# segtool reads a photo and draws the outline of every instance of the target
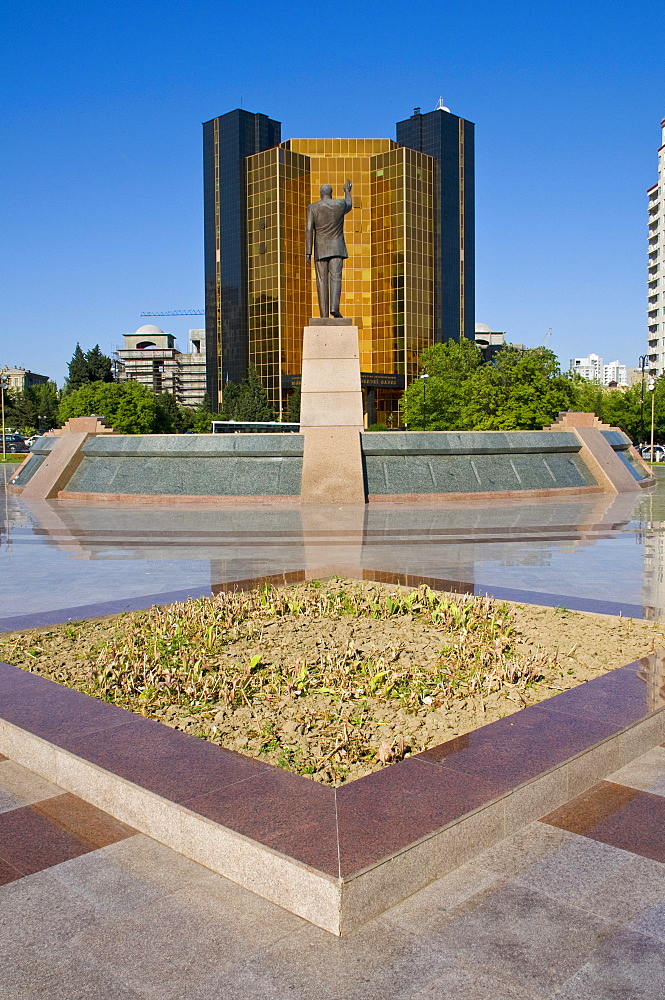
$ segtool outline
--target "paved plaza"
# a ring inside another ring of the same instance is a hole
[[[0,761],[0,1000],[124,1000],[129,997],[156,1000],[314,1000],[439,1000],[533,1000],[537,998],[663,1000],[665,977],[665,746],[657,746],[573,799],[346,936],[339,939],[174,852],[8,758]],[[142,606],[188,592],[199,595],[236,580],[333,568],[443,580],[501,596],[529,594],[532,601],[660,618],[664,610],[662,536],[665,508],[659,487],[655,494],[560,504],[547,502],[468,510],[381,508],[360,513],[349,508],[308,523],[299,510],[234,512],[117,510],[51,503],[31,507],[5,495],[0,568],[0,613],[5,629],[39,624]]]
[[[136,832],[6,759],[0,762],[0,938],[1,1000],[128,1000],[139,997],[154,1000],[312,1000],[380,1000],[384,999],[535,1000],[539,998],[661,1000],[665,978],[665,747],[657,747],[555,813],[533,824],[344,938],[336,938]]]

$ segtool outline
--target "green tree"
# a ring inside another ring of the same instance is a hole
[[[31,434],[38,430],[50,430],[58,425],[58,417],[59,395],[55,382],[50,381],[45,383],[28,387],[23,390],[14,390],[7,394],[6,401],[6,424],[21,430],[24,434]]]
[[[644,399],[642,399],[642,382],[625,389],[606,389],[598,383],[585,380],[578,375],[573,375],[571,379],[574,391],[574,397],[570,408],[584,412],[594,412],[604,423],[621,428],[634,442],[650,440],[651,410],[651,394],[645,379]],[[657,440],[665,440],[665,382],[660,380],[655,384],[654,399],[655,435]]]
[[[27,415],[33,418],[26,421],[26,425],[35,429],[48,430],[55,428],[58,424],[58,412],[60,397],[57,386],[53,381],[27,388],[23,393],[30,411]]]
[[[223,413],[227,419],[236,419],[234,417],[236,406],[241,390],[241,385],[228,381],[224,385],[222,396],[222,409]],[[209,413],[212,409],[209,398],[206,393],[205,400]]]
[[[87,361],[78,341],[77,343],[72,358],[68,366],[68,374],[63,391],[67,393],[74,391],[89,382]]]
[[[287,421],[293,423],[299,423],[300,419],[301,399],[301,385],[299,382],[293,389],[288,399],[287,412]]]
[[[191,407],[187,407],[177,403],[175,396],[165,391],[156,395],[158,405],[163,413],[163,423],[169,432],[182,433],[193,428],[195,414],[195,410]]]
[[[275,419],[274,409],[270,404],[266,393],[255,366],[249,365],[247,377],[238,385],[227,381],[223,391],[223,409],[227,419],[242,421],[267,421]]]
[[[110,383],[114,381],[113,376],[111,358],[102,353],[98,344],[85,354],[85,360],[87,367],[88,377],[88,381],[93,382],[100,381]]]
[[[212,430],[212,421],[226,419],[225,414],[214,413],[211,408],[210,401],[210,396],[206,393],[198,407],[191,412],[192,416],[191,430],[196,433],[204,433],[209,434]]]
[[[602,410],[599,416],[607,423],[621,428],[633,441],[646,443],[650,441],[652,395],[646,382],[644,392],[644,400],[642,406],[642,387],[640,383],[625,390],[609,390],[605,393]],[[665,440],[665,379],[659,379],[655,384],[653,392],[655,437],[656,441]]]
[[[544,348],[522,350],[509,345],[495,355],[493,362],[483,364],[481,351],[470,341],[462,340],[459,344],[452,341],[426,349],[418,360],[421,372],[428,377],[416,379],[404,394],[402,407],[410,430],[490,430],[537,429],[552,423],[560,411],[570,409],[575,396],[575,385],[569,377],[561,374],[556,354]]]
[[[19,417],[17,402],[20,395],[20,391],[10,388],[5,390],[4,395],[5,417],[5,427],[14,430],[21,429],[21,423]]]
[[[582,412],[593,412],[602,420],[605,407],[607,392],[598,381],[592,381],[585,379],[577,373],[573,372],[569,377],[573,386],[574,394],[572,408]]]
[[[157,404],[162,413],[162,419],[164,427],[169,429],[167,432],[172,433],[179,430],[179,419],[180,417],[178,403],[173,395],[165,391],[157,394],[156,395]]]
[[[419,369],[428,377],[415,380],[407,389],[402,398],[402,411],[406,423],[410,430],[452,430],[467,429],[465,411],[468,404],[469,381],[482,364],[482,354],[479,348],[469,340],[463,339],[459,343],[450,341],[427,348],[419,358]]]
[[[567,376],[561,374],[557,357],[553,352],[543,347],[523,350],[508,345],[496,355],[494,364],[485,364],[475,372],[469,380],[467,400],[464,407],[462,422],[466,427],[481,430],[539,429],[553,422],[561,411],[570,409],[575,396],[573,384]]]
[[[71,417],[95,415],[102,417],[118,432],[123,434],[144,433],[161,433],[168,432],[170,426],[156,395],[146,387],[136,381],[130,380],[120,383],[107,383],[101,382],[89,383],[63,397],[59,409],[59,419],[63,423]]]
[[[235,419],[243,421],[271,421],[275,419],[275,411],[270,403],[266,392],[254,365],[249,365],[247,377],[241,384],[240,390],[235,409]]]
[[[63,391],[64,395],[90,383],[96,382],[113,383],[112,363],[111,359],[102,353],[98,344],[84,354],[82,350],[78,342],[68,368],[68,374]]]

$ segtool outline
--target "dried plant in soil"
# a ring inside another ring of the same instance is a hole
[[[111,701],[151,706],[184,703],[231,706],[250,705],[256,698],[326,694],[341,698],[397,698],[404,707],[440,706],[462,695],[486,696],[506,685],[526,685],[542,672],[539,657],[514,657],[514,638],[508,606],[485,598],[469,598],[438,594],[425,587],[406,593],[380,593],[342,585],[332,590],[306,586],[285,591],[266,589],[244,593],[223,593],[212,599],[201,599],[152,610],[132,623],[125,634],[103,646],[89,672],[90,691]],[[442,646],[435,663],[399,667],[400,649],[397,643],[375,659],[361,660],[353,646],[308,661],[296,659],[288,668],[279,667],[257,652],[243,662],[220,657],[225,647],[241,637],[260,642],[266,625],[290,617],[365,617],[376,620],[415,616],[437,631]]]
[[[24,636],[14,639],[14,662],[40,672],[95,696],[321,780],[337,784],[441,740],[447,714],[471,700],[480,705],[499,691],[525,704],[523,693],[541,679],[552,660],[539,651],[526,654],[515,647],[518,634],[510,607],[491,599],[436,593],[425,586],[409,591],[334,579],[290,588],[233,592],[118,617],[108,637],[87,649],[84,658],[74,664],[46,665],[39,642],[26,649]],[[358,638],[359,633],[373,638],[369,645]]]

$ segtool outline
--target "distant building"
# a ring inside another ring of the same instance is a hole
[[[618,360],[613,362],[603,365],[603,371],[602,384],[607,387],[615,386],[618,387],[624,387],[628,386],[628,373],[627,366],[620,364]]]
[[[206,389],[206,365],[205,330],[189,330],[190,348],[189,353],[181,353],[175,346],[175,337],[152,324],[141,326],[134,334],[124,334],[124,348],[116,352],[120,361],[118,381],[136,380],[157,393],[165,391],[171,393],[179,404],[195,408],[202,402]]]
[[[596,381],[602,384],[603,376],[603,359],[595,354],[591,354],[585,358],[576,358],[570,359],[569,371],[575,372],[588,381]]]
[[[665,372],[665,308],[663,304],[663,278],[661,272],[661,262],[665,257],[665,118],[661,122],[661,145],[658,151],[658,182],[648,190],[648,244],[647,275],[648,375],[659,377]]]
[[[482,348],[490,346],[503,346],[505,343],[506,332],[501,332],[493,331],[490,327],[485,324],[479,323],[475,323],[475,341],[478,346]]]
[[[492,331],[490,327],[482,323],[475,323],[475,343],[483,352],[485,360],[490,360],[505,344],[505,332]]]
[[[603,365],[603,358],[591,353],[588,357],[570,359],[569,370],[578,374],[589,381],[594,381],[605,387],[627,387],[629,383],[627,366],[620,364],[618,360]]]
[[[204,123],[204,229],[208,387],[213,406],[217,406],[227,379],[236,384],[246,377],[249,365],[254,365],[272,404],[283,415],[295,383],[300,382],[303,329],[318,311],[314,269],[305,262],[304,235],[307,205],[318,200],[321,184],[331,184],[337,198],[347,177],[353,181],[353,208],[344,232],[350,255],[344,266],[342,312],[358,326],[361,380],[368,423],[397,421],[402,390],[418,375],[418,359],[423,350],[435,343],[474,337],[474,124],[451,113],[441,102],[433,111],[422,114],[420,109],[396,125],[396,139],[281,138],[281,123],[266,116],[237,109]]]
[[[0,370],[0,377],[7,388],[22,390],[33,386],[47,383],[49,380],[49,376],[40,375],[20,367],[3,366]]]

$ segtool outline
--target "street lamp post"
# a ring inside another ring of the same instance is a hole
[[[426,428],[426,381],[429,377],[429,374],[426,373],[420,376],[423,384],[423,406],[422,427],[423,432]]]
[[[638,358],[638,364],[641,368],[641,394],[640,417],[640,445],[642,445],[644,441],[644,392],[645,370],[646,363],[648,359],[648,355],[643,355]]]
[[[3,463],[6,459],[6,450],[5,427],[5,381],[1,374],[0,376],[1,423],[2,445],[2,451]]]
[[[651,413],[650,456],[651,463],[654,464],[654,423],[655,401],[655,390],[656,380],[652,378],[649,381],[649,390],[651,394]]]

